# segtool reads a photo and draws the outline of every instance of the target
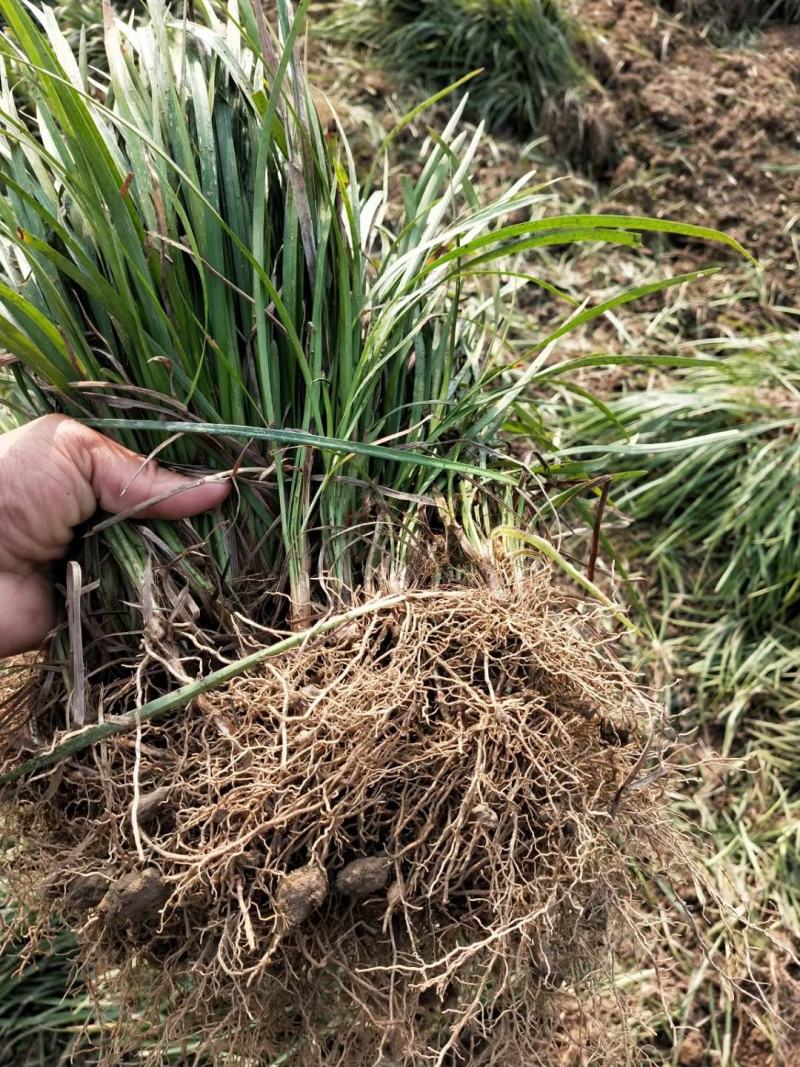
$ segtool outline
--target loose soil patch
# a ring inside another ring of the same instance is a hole
[[[625,208],[717,227],[736,237],[766,264],[773,266],[783,288],[775,295],[782,300],[797,300],[790,288],[797,266],[792,234],[797,225],[800,199],[800,164],[797,116],[800,103],[800,41],[795,28],[774,27],[741,47],[717,48],[697,26],[686,26],[667,15],[658,5],[640,0],[589,0],[579,5],[582,17],[602,30],[610,74],[605,83],[624,155],[609,179],[611,192],[603,208]],[[709,254],[700,246],[693,252],[699,261]]]

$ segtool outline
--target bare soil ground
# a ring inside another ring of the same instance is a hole
[[[713,351],[721,339],[790,332],[798,329],[798,230],[800,209],[800,26],[773,26],[762,32],[715,42],[701,24],[688,25],[666,12],[655,0],[577,0],[577,14],[596,35],[594,51],[598,85],[588,104],[608,124],[617,151],[607,166],[581,185],[579,163],[561,194],[566,207],[600,212],[648,214],[720,229],[737,238],[758,259],[758,268],[743,263],[717,245],[676,238],[655,254],[632,256],[630,250],[578,253],[559,265],[562,275],[549,279],[569,286],[575,296],[602,299],[617,287],[719,264],[724,272],[626,307],[621,324],[605,318],[567,342],[582,349],[662,354],[683,349]],[[608,385],[619,388],[621,373]]]
[[[733,47],[716,47],[700,25],[687,26],[647,0],[586,0],[578,5],[580,15],[598,31],[606,67],[604,80],[609,122],[613,125],[622,159],[604,181],[603,209],[634,210],[719,228],[734,236],[755,253],[769,273],[771,302],[778,307],[796,304],[797,259],[796,242],[800,200],[800,132],[797,121],[800,98],[800,27],[776,26]],[[704,247],[692,248],[692,256],[702,261],[708,254]]]
[[[724,273],[626,308],[624,333],[604,318],[577,340],[590,349],[632,347],[661,352],[682,344],[720,337],[797,329],[800,210],[800,27],[777,26],[719,45],[698,24],[688,25],[652,0],[575,0],[574,9],[594,39],[589,54],[598,81],[579,113],[569,104],[558,117],[549,116],[540,137],[527,145],[497,137],[483,152],[480,185],[489,196],[535,165],[544,180],[557,179],[554,209],[655,215],[723,230],[739,239],[758,259],[759,269],[743,264],[717,245],[674,238],[666,249],[649,249],[637,257],[628,250],[575,250],[539,272],[582,299],[588,294],[599,301],[619,287],[722,263]],[[364,67],[357,57],[332,56],[322,41],[321,54],[314,54],[314,74],[368,158],[380,138],[418,99],[399,76]],[[429,124],[435,128],[445,113],[426,112],[399,136],[396,149],[409,148],[403,166],[419,166],[419,146]],[[547,318],[553,310],[546,298],[525,309],[536,320]],[[574,131],[585,120],[591,131]]]

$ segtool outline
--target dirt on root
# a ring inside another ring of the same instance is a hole
[[[582,18],[597,30],[606,57],[605,100],[619,139],[620,162],[609,176],[604,210],[630,210],[718,228],[734,236],[771,269],[777,302],[796,302],[797,259],[792,237],[800,220],[800,136],[797,119],[800,102],[800,38],[795,27],[775,26],[737,46],[717,47],[699,25],[687,25],[671,16],[653,0],[583,0],[577,5]],[[719,250],[698,245],[691,250],[698,261],[719,257]]]
[[[606,633],[553,584],[548,571],[538,570],[485,587],[442,589],[410,596],[402,606],[352,622],[345,633],[316,640],[162,721],[110,739],[61,765],[52,775],[8,789],[25,846],[1,874],[42,922],[60,915],[81,940],[81,971],[89,983],[122,1003],[119,1024],[106,1034],[105,1063],[118,1064],[152,1026],[154,1064],[164,1046],[190,1037],[212,1056],[269,1059],[292,1048],[294,1065],[528,1065],[579,1062],[587,1048],[598,1065],[624,1062],[626,1035],[591,1018],[590,991],[609,980],[614,944],[622,933],[643,961],[671,920],[653,915],[657,936],[639,912],[636,871],[686,878],[681,852],[664,810],[670,775],[654,708],[613,657]],[[137,795],[159,797],[143,826],[131,801]],[[566,1008],[577,1021],[573,1033],[562,1025]]]

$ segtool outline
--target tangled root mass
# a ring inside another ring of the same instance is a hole
[[[25,843],[10,872],[18,896],[46,915],[58,915],[80,934],[82,971],[101,988],[113,968],[114,992],[131,1007],[108,1037],[107,1062],[118,1064],[150,1024],[163,1045],[193,1037],[210,1056],[261,1064],[288,1050],[291,1065],[551,1064],[564,1028],[556,1025],[571,997],[601,980],[620,923],[636,929],[633,866],[664,871],[672,861],[672,837],[662,813],[664,780],[653,767],[652,723],[646,703],[588,622],[538,573],[500,590],[442,588],[308,644],[166,719],[105,741],[61,766],[56,777],[16,787],[14,799]]]

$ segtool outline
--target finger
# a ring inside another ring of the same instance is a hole
[[[54,592],[52,584],[40,573],[32,571],[27,574],[0,574],[0,603],[3,608],[0,618],[0,657],[13,656],[39,647],[56,623]]]
[[[230,492],[230,482],[205,482],[198,485],[196,480],[166,469],[134,453],[90,429],[83,427],[82,445],[90,461],[88,479],[100,507],[108,512],[115,513],[126,511],[155,498],[167,497],[138,512],[136,517],[174,519],[192,516],[219,506]]]

